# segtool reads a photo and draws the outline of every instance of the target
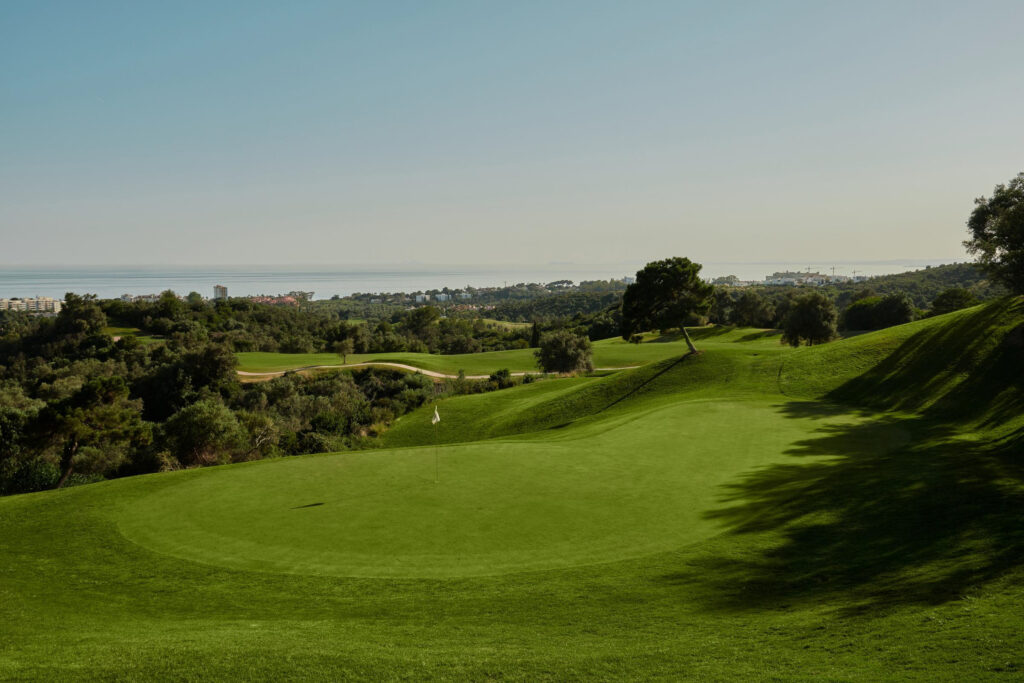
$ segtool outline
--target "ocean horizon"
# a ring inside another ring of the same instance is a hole
[[[545,264],[480,266],[411,264],[399,265],[295,265],[99,266],[0,266],[0,298],[43,296],[61,298],[68,292],[97,295],[100,299],[115,298],[124,294],[139,295],[157,293],[169,289],[182,295],[194,291],[208,297],[212,296],[214,284],[226,286],[230,296],[276,295],[294,291],[312,291],[317,299],[363,293],[408,292],[443,288],[492,287],[527,282],[548,282],[565,279],[574,281],[618,279],[633,275],[644,263],[593,264],[549,263]],[[759,280],[776,271],[814,271],[840,275],[881,275],[909,271],[958,261],[954,259],[904,259],[887,261],[745,262],[707,262],[701,274],[709,278],[734,275],[743,280]]]

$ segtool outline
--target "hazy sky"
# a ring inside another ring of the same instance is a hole
[[[371,263],[633,262],[679,254],[703,261],[871,260],[909,257],[966,260],[961,242],[973,199],[1024,169],[1024,2],[778,2],[510,1],[222,2],[6,2],[0,3],[0,264]]]

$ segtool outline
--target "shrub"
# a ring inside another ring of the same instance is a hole
[[[540,347],[535,353],[539,367],[545,372],[571,373],[580,372],[589,372],[593,370],[591,342],[587,337],[574,334],[565,330],[561,330],[542,335]]]

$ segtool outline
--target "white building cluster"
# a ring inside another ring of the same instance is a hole
[[[160,300],[160,294],[145,294],[141,295],[123,294],[119,299],[126,303],[133,303],[137,302],[154,303]]]
[[[858,276],[832,275],[815,272],[796,272],[787,271],[783,272],[777,272],[765,277],[764,285],[773,286],[788,286],[803,285],[822,286],[835,283],[860,282],[866,280],[867,276]]]
[[[36,297],[24,299],[18,298],[4,299],[0,299],[0,310],[4,310],[21,311],[35,313],[51,313],[55,314],[60,312],[63,304],[61,300],[54,299],[49,297]]]

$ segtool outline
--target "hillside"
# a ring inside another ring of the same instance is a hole
[[[647,366],[598,377],[540,381],[510,390],[443,400],[435,447],[431,404],[402,418],[383,438],[390,449],[270,460],[152,475],[0,499],[0,678],[416,678],[532,680],[681,678],[973,680],[1019,674],[1023,647],[1024,477],[1018,453],[1024,428],[1023,302],[1005,300],[816,347],[788,349],[767,332],[712,327],[696,341],[704,353],[680,359],[678,345],[651,342]]]

